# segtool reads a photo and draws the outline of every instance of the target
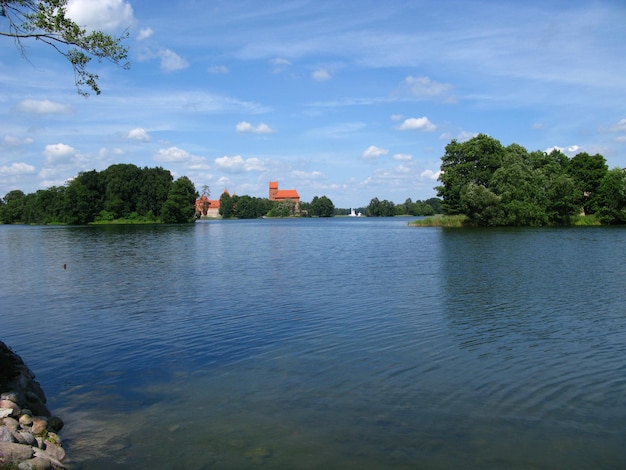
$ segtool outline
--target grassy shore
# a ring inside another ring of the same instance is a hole
[[[440,214],[438,214],[431,217],[428,217],[424,219],[420,219],[409,223],[409,225],[424,227],[463,227],[466,219],[466,215],[453,215],[447,216]]]
[[[466,215],[452,215],[448,216],[440,214],[422,219],[413,221],[409,223],[409,225],[423,227],[465,227]],[[598,219],[593,215],[588,215],[586,216],[581,215],[577,216],[572,216],[569,226],[600,226],[602,225]]]

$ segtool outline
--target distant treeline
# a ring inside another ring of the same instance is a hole
[[[603,224],[626,224],[626,173],[620,167],[609,170],[604,156],[579,153],[571,158],[556,149],[548,153],[541,151],[530,152],[516,143],[504,147],[497,139],[481,134],[463,143],[453,140],[446,146],[441,165],[440,184],[436,189],[442,201],[443,214],[458,214],[466,216],[466,224],[485,226],[521,226],[568,225],[575,215],[592,215]]]
[[[296,216],[311,217],[330,217],[334,215],[335,207],[331,200],[327,196],[318,197],[316,195],[310,203],[302,202],[298,205],[294,200],[290,200],[272,201],[267,198],[254,197],[247,195],[234,195],[224,192],[220,198],[220,204],[219,213],[222,218],[231,218],[246,219],[264,217],[292,217]]]
[[[105,223],[117,220],[132,222],[188,223],[195,221],[195,201],[198,195],[194,185],[189,178],[183,176],[174,181],[170,171],[160,168],[140,168],[132,164],[115,164],[100,172],[95,170],[82,172],[64,186],[55,186],[26,195],[20,190],[9,191],[0,202],[0,221],[5,224],[14,223],[39,224],[66,224],[79,225],[97,222]]]
[[[437,198],[431,198],[424,201],[419,200],[414,202],[409,197],[404,203],[396,204],[387,200],[380,201],[378,198],[373,198],[367,207],[360,211],[367,216],[372,217],[384,217],[405,215],[416,216],[428,216],[441,213],[441,200]]]
[[[93,170],[80,173],[64,186],[55,186],[28,194],[18,190],[9,191],[0,202],[0,222],[5,223],[83,225],[93,223],[192,223],[198,216],[195,205],[199,195],[190,179],[184,176],[174,181],[170,171],[160,168],[141,168],[131,164],[115,164],[102,171]],[[293,200],[277,201],[245,195],[231,195],[225,192],[221,195],[219,212],[222,218],[246,219],[264,217],[330,217],[349,214],[351,209],[338,209],[327,196],[315,196],[311,202],[302,202],[298,205]],[[354,210],[370,217],[402,215],[431,215],[441,212],[441,201],[437,198],[413,202],[410,198],[401,204],[375,198],[366,206]]]
[[[266,198],[259,198],[246,195],[240,196],[223,193],[220,199],[220,206],[219,213],[224,218],[238,218],[243,219],[263,217],[289,217],[293,216],[310,217],[329,217],[347,215],[351,212],[351,208],[336,208],[331,199],[326,196],[315,196],[311,202],[301,202],[298,208],[293,200],[281,201],[271,201]],[[410,198],[400,205],[386,200],[380,201],[375,197],[367,207],[355,208],[355,212],[371,217],[379,217],[400,215],[425,216],[441,213],[441,201],[437,198],[413,202]]]

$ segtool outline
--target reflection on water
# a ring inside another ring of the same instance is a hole
[[[51,408],[66,420],[64,435],[75,468],[468,468],[616,468],[625,465],[624,438],[626,381],[623,250],[626,231],[606,229],[560,229],[458,230],[409,228],[403,220],[346,219],[213,221],[189,227],[104,227],[72,228],[0,227],[0,263],[12,268],[0,276],[0,302],[7,307],[7,327],[3,339],[24,357],[45,387]]]

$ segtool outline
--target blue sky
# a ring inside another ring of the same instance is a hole
[[[269,180],[277,180],[283,189],[297,188],[304,202],[326,194],[338,208],[366,206],[373,197],[399,202],[435,197],[440,158],[451,139],[466,140],[479,133],[489,134],[506,145],[517,143],[532,151],[560,148],[571,157],[581,151],[603,154],[610,167],[626,167],[626,8],[624,1],[453,1],[349,0],[345,1],[69,0],[68,11],[79,24],[118,35],[128,27],[131,68],[128,72],[109,63],[95,64],[103,95],[84,98],[76,93],[72,70],[62,57],[40,43],[26,43],[26,61],[10,39],[3,39],[0,65],[0,196],[16,188],[27,193],[63,183],[83,170],[101,170],[117,162],[170,169],[175,177],[187,175],[199,189],[208,184],[215,199],[226,188],[233,194],[267,197]]]

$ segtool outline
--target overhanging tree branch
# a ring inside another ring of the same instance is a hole
[[[125,69],[129,69],[128,56],[128,49],[121,44],[128,36],[128,32],[117,38],[99,31],[88,32],[66,16],[66,8],[67,0],[0,0],[0,36],[13,38],[22,56],[27,58],[22,41],[30,39],[39,40],[52,47],[69,61],[74,70],[77,90],[82,96],[89,96],[89,89],[97,94],[101,93],[98,83],[98,75],[88,71],[87,66],[94,57],[100,62],[105,59]]]

